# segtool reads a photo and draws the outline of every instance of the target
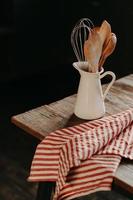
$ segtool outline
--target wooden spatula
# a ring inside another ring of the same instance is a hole
[[[101,56],[102,50],[102,44],[100,36],[98,32],[94,30],[92,30],[89,35],[88,40],[85,41],[84,46],[84,50],[85,60],[89,61],[88,62],[89,67],[88,71],[94,73],[98,71],[98,66],[99,60]]]

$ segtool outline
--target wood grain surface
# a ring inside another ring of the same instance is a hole
[[[48,105],[45,105],[26,112],[12,117],[11,120],[15,125],[24,130],[28,133],[33,135],[41,140],[47,136],[50,132],[69,126],[72,126],[86,121],[84,120],[78,119],[73,113],[75,100],[77,95],[73,95],[65,98],[61,100],[55,102]],[[130,108],[133,108],[133,74],[129,75],[118,80],[117,80],[111,88],[105,100],[106,114],[104,115],[112,115]],[[133,193],[133,162],[128,160],[128,162],[124,160],[120,165],[116,173],[113,181],[121,187],[132,193]],[[103,85],[103,89],[104,91],[107,86],[108,85]]]

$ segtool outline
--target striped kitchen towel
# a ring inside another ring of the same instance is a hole
[[[55,181],[56,183],[55,193],[53,199],[56,200],[67,200],[99,191],[106,190],[110,190],[113,179],[114,174],[119,164],[122,156],[133,160],[133,109],[130,109],[123,112],[96,120],[84,123],[71,127],[66,128],[50,133],[37,147],[32,163],[31,168],[30,175],[28,179],[30,181]]]

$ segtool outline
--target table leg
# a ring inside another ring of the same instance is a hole
[[[36,200],[45,200],[43,199],[47,200],[51,200],[52,191],[54,190],[55,186],[55,182],[39,182],[37,193]]]

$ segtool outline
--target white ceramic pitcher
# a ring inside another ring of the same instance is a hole
[[[87,67],[88,63],[86,62],[74,62],[73,65],[79,72],[80,74],[80,80],[77,95],[74,112],[76,116],[82,119],[90,120],[95,119],[102,117],[105,113],[105,109],[104,100],[110,88],[114,82],[116,77],[114,73],[110,71],[107,71],[103,73],[103,69],[99,72],[95,73],[91,73],[87,72]],[[103,94],[101,84],[101,79],[107,75],[111,75],[112,76],[112,80],[111,81]]]

